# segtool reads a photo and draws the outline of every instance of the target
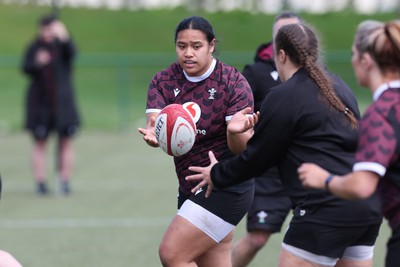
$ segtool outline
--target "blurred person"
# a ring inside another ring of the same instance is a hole
[[[189,174],[188,167],[194,163],[204,166],[208,164],[208,150],[213,149],[216,153],[216,157],[220,159],[232,158],[234,156],[229,147],[240,141],[247,132],[227,137],[227,125],[234,114],[248,106],[251,114],[253,109],[253,97],[250,86],[242,74],[233,67],[228,65],[213,57],[216,41],[212,25],[204,17],[194,16],[183,19],[176,28],[175,35],[175,46],[177,58],[177,62],[156,74],[149,85],[146,110],[147,124],[146,128],[138,128],[145,142],[152,147],[160,146],[155,138],[154,127],[155,116],[166,106],[173,103],[181,104],[193,111],[197,129],[196,141],[192,149],[182,157],[173,157],[179,182],[178,197],[178,211],[165,233],[159,248],[159,256],[163,266],[200,266],[231,267],[231,252],[234,228],[245,215],[252,201],[254,193],[254,185],[252,180],[224,189],[215,189],[213,197],[205,198],[205,191],[190,192],[195,183],[186,181],[185,177]]]
[[[22,267],[22,266],[9,252],[2,250],[0,250],[0,267]],[[2,179],[0,174],[0,198],[1,200],[2,186]]]
[[[278,267],[309,267],[313,266],[372,267],[374,246],[382,220],[377,193],[373,194],[369,199],[354,201],[344,200],[322,190],[308,189],[303,187],[297,173],[297,168],[304,162],[316,162],[334,173],[343,174],[349,171],[354,161],[354,154],[357,146],[359,113],[358,105],[352,92],[341,80],[332,78],[320,61],[318,39],[316,33],[307,25],[301,23],[282,26],[274,39],[274,60],[282,83],[271,90],[262,103],[260,113],[251,117],[245,116],[247,109],[235,114],[228,126],[228,133],[233,134],[246,131],[256,123],[253,134],[239,155],[232,159],[218,162],[210,148],[210,165],[206,167],[193,166],[188,169],[195,173],[185,178],[189,181],[201,180],[193,189],[192,193],[202,188],[210,198],[213,188],[224,188],[250,179],[261,174],[270,167],[277,166],[283,186],[294,204],[293,216],[284,237],[278,261]]]
[[[79,125],[79,115],[76,106],[72,81],[72,68],[74,58],[76,54],[76,47],[69,34],[64,24],[53,16],[43,16],[39,22],[39,32],[37,38],[27,47],[22,68],[30,80],[26,100],[26,118],[25,127],[31,132],[34,142],[31,158],[31,162],[36,183],[36,190],[39,195],[46,195],[49,191],[46,182],[46,146],[49,135],[54,131],[58,134],[57,165],[59,178],[59,187],[62,193],[67,195],[71,192],[69,182],[73,166],[74,154],[71,139],[75,134]]]
[[[400,155],[400,30],[400,21],[390,21],[386,23],[368,20],[359,24],[355,36],[352,47],[352,63],[355,75],[359,84],[364,87],[369,88],[373,95],[373,102],[367,109],[360,123],[360,133],[355,163],[353,167],[353,171],[347,174],[339,174],[323,166],[325,170],[312,163],[304,163],[298,170],[299,176],[304,186],[314,188],[324,189],[342,198],[349,199],[363,199],[378,191],[381,199],[382,212],[388,221],[393,233],[387,243],[386,267],[397,267],[400,263]]]
[[[275,166],[265,172],[261,177],[254,177],[255,189],[255,193],[253,202],[247,214],[247,234],[235,242],[232,251],[232,259],[233,267],[243,267],[248,265],[256,255],[265,245],[272,234],[280,231],[285,220],[292,207],[292,202],[285,192]],[[254,110],[259,111],[263,100],[268,93],[272,88],[280,83],[280,79],[273,60],[273,43],[272,42],[261,44],[257,49],[253,64],[246,65],[242,73],[249,83],[252,89],[254,98]],[[300,23],[302,20],[300,16],[290,11],[284,11],[277,15],[274,20],[273,27],[273,37],[282,26],[293,23]]]

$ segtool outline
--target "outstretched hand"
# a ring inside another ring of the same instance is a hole
[[[140,132],[143,136],[143,140],[150,146],[154,147],[158,147],[159,145],[159,144],[155,136],[155,116],[152,116],[146,128],[138,128],[139,134]]]
[[[218,162],[215,157],[212,151],[209,151],[210,165],[206,167],[202,167],[194,166],[189,167],[189,170],[198,173],[186,177],[186,180],[190,181],[197,180],[201,180],[190,192],[194,193],[201,188],[207,185],[207,190],[205,196],[206,197],[208,197],[211,193],[213,188],[213,184],[211,179],[211,175],[210,175],[212,167]]]
[[[230,121],[229,121],[227,130],[231,133],[237,134],[238,133],[242,133],[247,131],[253,127],[258,122],[259,112],[249,115],[250,111],[251,113],[251,109],[252,108],[248,107],[244,109],[234,114],[234,115]]]
[[[298,174],[301,181],[304,187],[320,189],[324,189],[325,187],[325,181],[329,174],[329,172],[323,169],[317,165],[312,163],[303,163],[298,169]]]

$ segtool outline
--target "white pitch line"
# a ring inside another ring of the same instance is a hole
[[[54,219],[4,219],[0,220],[0,229],[46,229],[69,228],[125,228],[148,227],[164,226],[169,224],[172,218],[162,217],[160,218],[90,218],[82,219],[76,218]]]
[[[134,182],[123,180],[114,180],[98,183],[94,183],[91,181],[72,181],[71,185],[73,192],[108,192],[112,191],[123,192],[131,192],[135,189],[142,184],[139,182]],[[3,193],[25,193],[34,192],[35,189],[34,184],[24,181],[3,181]],[[54,185],[53,181],[50,180],[48,185],[50,189]],[[171,190],[176,190],[175,186],[171,186]]]
[[[114,181],[111,183],[102,183],[94,184],[91,182],[72,182],[71,185],[73,191],[82,192],[94,192],[115,191],[119,191],[117,192],[126,191],[132,191],[137,187],[137,183],[132,183],[120,181]],[[3,193],[30,192],[34,192],[34,187],[31,183],[21,182],[9,182],[6,184],[3,180]],[[51,181],[49,181],[49,189],[55,184]]]

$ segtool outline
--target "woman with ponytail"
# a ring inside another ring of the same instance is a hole
[[[333,194],[346,199],[363,199],[369,197],[377,191],[381,198],[382,211],[392,229],[392,235],[387,244],[386,267],[398,267],[400,260],[400,135],[400,21],[391,21],[387,23],[367,20],[361,23],[356,32],[352,49],[352,63],[355,75],[360,85],[370,89],[373,96],[373,102],[367,110],[360,124],[360,133],[355,163],[350,174],[342,175],[322,168],[314,164],[306,163],[299,168],[299,174],[304,186],[312,188],[328,188]]]
[[[332,173],[345,174],[351,170],[357,145],[359,111],[354,95],[344,82],[336,76],[326,71],[319,59],[319,43],[315,32],[306,24],[291,24],[282,27],[278,32],[274,41],[275,56],[274,60],[282,83],[272,89],[263,102],[259,113],[251,117],[246,116],[248,110],[235,114],[227,128],[230,135],[247,130],[256,123],[253,134],[238,156],[230,160],[217,162],[212,151],[209,153],[211,164],[206,167],[189,167],[193,174],[187,177],[188,180],[201,180],[193,192],[203,187],[209,196],[213,187],[222,188],[247,180],[259,175],[272,166],[277,166],[284,187],[295,206],[290,224],[285,234],[279,258],[279,267],[306,267],[317,266],[372,267],[374,246],[382,219],[377,195],[358,201],[344,200],[325,190],[308,189],[302,186],[297,173],[297,168],[304,162],[312,162],[324,167]]]

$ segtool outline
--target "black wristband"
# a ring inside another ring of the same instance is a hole
[[[325,181],[325,190],[328,192],[330,192],[329,188],[329,184],[333,178],[335,176],[331,174],[329,174]]]

